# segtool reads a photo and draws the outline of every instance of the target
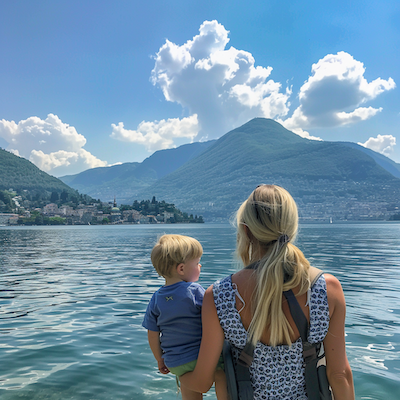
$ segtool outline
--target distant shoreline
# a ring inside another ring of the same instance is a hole
[[[198,223],[173,223],[145,224],[138,224],[132,223],[122,224],[86,225],[82,224],[70,225],[0,225],[0,229],[5,228],[57,228],[55,229],[64,228],[70,229],[71,227],[90,228],[94,227],[104,229],[110,227],[122,226],[125,227],[131,226],[144,227],[169,227],[180,226],[189,227],[187,226],[197,227],[207,225],[219,225],[233,227],[228,221],[226,222],[205,222],[200,224]],[[385,220],[379,221],[375,220],[371,221],[360,220],[344,221],[339,220],[331,223],[327,221],[299,221],[299,226],[316,225],[330,225],[334,226],[343,225],[376,225],[385,224],[389,225],[396,224],[400,224],[400,220],[389,221]]]

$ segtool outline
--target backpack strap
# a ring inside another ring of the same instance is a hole
[[[307,395],[310,400],[320,399],[319,384],[317,369],[317,365],[321,343],[312,344],[308,342],[308,335],[309,325],[307,320],[292,290],[283,292],[283,293],[288,302],[289,308],[293,319],[299,331],[303,344],[303,356],[305,363],[305,374]],[[310,267],[310,274],[309,272],[311,283],[310,288],[314,285],[318,278],[322,275],[323,271],[313,267]]]
[[[309,272],[310,284],[310,288],[312,288],[318,279],[324,272],[321,270],[315,267],[310,266]]]
[[[249,341],[247,341],[245,347],[240,353],[238,360],[235,363],[232,355],[231,344],[225,340],[223,348],[223,354],[229,395],[231,399],[245,400],[249,400],[253,399],[253,389],[251,384],[249,368],[253,360],[255,346]],[[318,355],[321,343],[314,344],[308,343],[308,322],[292,290],[283,292],[288,301],[290,311],[302,338],[303,346],[303,356],[306,366],[306,387],[309,400],[319,399],[319,386],[317,372]],[[323,272],[315,267],[310,267],[309,275],[311,283],[310,288],[312,287]],[[246,268],[254,269],[253,265]]]
[[[250,374],[249,367],[253,359],[254,346],[251,342],[247,342],[245,347],[241,352],[238,360],[235,362],[232,353],[232,345],[227,341],[225,341],[223,347],[224,366],[227,383],[227,387],[230,400],[253,400],[253,390],[250,378]]]

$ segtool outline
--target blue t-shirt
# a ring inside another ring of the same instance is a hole
[[[182,281],[172,285],[164,286],[154,293],[148,305],[142,326],[149,330],[161,332],[160,340],[162,349],[164,353],[163,358],[167,367],[176,367],[197,359],[202,335],[201,312],[201,308],[205,290],[202,286],[196,283]]]

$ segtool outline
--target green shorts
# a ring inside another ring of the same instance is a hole
[[[168,367],[168,368],[172,374],[176,375],[178,377],[188,372],[190,372],[194,370],[197,362],[197,360],[193,360],[193,361],[187,363],[176,367]]]
[[[194,370],[197,362],[197,360],[193,360],[193,361],[187,363],[176,367],[168,367],[168,368],[170,372],[178,377],[185,374],[185,373],[190,372]],[[217,365],[216,370],[223,370],[224,368],[222,354]]]

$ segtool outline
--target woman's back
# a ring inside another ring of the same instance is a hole
[[[282,399],[307,399],[305,381],[302,350],[302,342],[298,334],[291,346],[286,345],[268,346],[268,328],[265,333],[255,347],[253,363],[250,368],[250,372],[253,386],[255,399],[277,398]],[[254,276],[250,270],[244,270],[239,273],[215,283],[213,287],[214,300],[218,317],[226,339],[233,345],[233,352],[235,357],[239,356],[240,351],[245,345],[247,338],[247,329],[251,312],[250,302],[251,300],[250,289],[254,282]],[[325,280],[322,275],[317,281],[311,290],[310,303],[311,316],[309,341],[315,343],[323,341],[327,333],[329,322],[329,313]],[[300,304],[305,305],[307,295],[299,298]],[[246,304],[244,308],[240,296]]]
[[[305,384],[305,373],[303,365],[302,341],[283,295],[283,291],[293,291],[310,324],[308,341],[312,343],[324,342],[327,375],[336,400],[354,400],[354,392],[351,370],[346,356],[344,328],[346,307],[342,288],[339,281],[331,275],[321,276],[311,291],[311,296],[307,296],[310,285],[310,263],[294,243],[298,228],[298,213],[295,201],[286,190],[274,185],[259,185],[241,205],[236,214],[237,230],[236,254],[245,266],[243,270],[218,282],[206,291],[202,309],[203,336],[195,372],[184,378],[186,384],[202,392],[212,384],[213,372],[226,339],[239,349],[244,347],[248,336],[255,346],[254,358],[250,370],[256,399],[306,399]],[[310,308],[306,307],[307,297],[310,301]]]
[[[232,281],[236,286],[240,297],[236,297],[236,306],[237,310],[241,310],[240,314],[243,325],[247,331],[253,317],[252,312],[252,305],[253,295],[256,285],[256,280],[257,278],[253,269],[244,269],[232,275]],[[296,325],[291,315],[288,304],[282,292],[282,310],[290,325],[293,331],[290,337],[292,342],[296,341],[300,336]],[[307,293],[305,293],[296,297],[308,321],[309,321],[309,309],[306,305],[307,299]],[[269,345],[270,331],[266,326],[260,340],[263,343]],[[294,294],[297,296],[300,288],[298,287],[292,289]],[[240,298],[241,297],[244,301],[244,305]]]

